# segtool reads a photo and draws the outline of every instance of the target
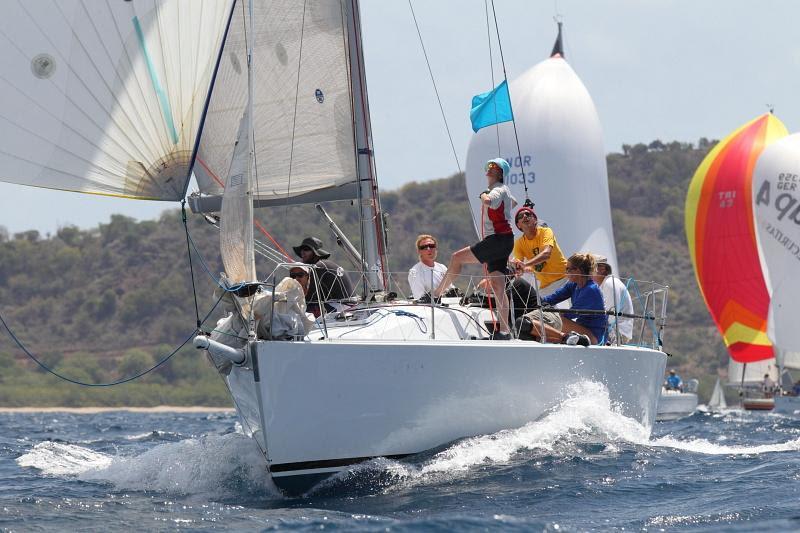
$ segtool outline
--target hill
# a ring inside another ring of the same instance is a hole
[[[119,215],[87,232],[68,226],[43,237],[33,230],[10,235],[0,230],[0,314],[24,343],[47,364],[75,379],[96,382],[123,378],[156,362],[190,336],[196,320],[186,241],[179,210],[166,210],[159,220],[139,222]],[[670,321],[665,337],[665,349],[673,355],[668,364],[679,368],[685,377],[702,377],[702,392],[710,391],[719,368],[727,363],[726,351],[697,290],[683,231],[683,208],[685,193],[692,173],[713,143],[701,138],[697,146],[681,142],[625,145],[622,152],[608,155],[609,183],[621,275],[662,282],[670,286]],[[228,400],[218,376],[193,348],[186,347],[164,367],[134,383],[103,389],[89,389],[60,382],[28,361],[3,330],[0,340],[0,405],[123,405],[188,404],[227,405]],[[417,260],[413,244],[417,233],[432,233],[440,237],[440,259],[475,238],[461,174],[448,178],[409,184],[381,195],[388,221],[390,270],[403,272]],[[256,217],[288,252],[307,235],[316,235],[331,246],[331,234],[312,205],[259,210]],[[217,231],[200,217],[189,214],[188,227],[211,273],[223,270],[217,251]],[[357,212],[347,201],[326,205],[327,210],[354,242],[358,242]],[[212,305],[213,283],[195,257],[195,277],[201,317]],[[272,267],[265,262],[258,264],[260,274]]]

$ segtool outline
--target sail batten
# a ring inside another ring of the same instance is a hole
[[[0,43],[6,51],[0,58],[0,119],[5,125],[0,133],[0,180],[23,185],[139,199],[176,200],[182,196],[189,176],[189,165],[203,107],[233,0],[141,0],[136,2],[106,1],[91,4],[75,0],[27,2],[21,0],[5,2],[0,27]]]

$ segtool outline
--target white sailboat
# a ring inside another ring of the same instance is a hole
[[[707,408],[712,412],[718,412],[728,408],[727,403],[723,388],[720,379],[718,378],[715,383],[714,389],[707,405]]]
[[[15,3],[0,26],[9,40],[0,81],[0,117],[10,124],[0,143],[2,180],[84,192],[167,199],[182,199],[193,167],[202,191],[190,199],[194,211],[221,212],[221,246],[228,284],[242,289],[226,297],[231,314],[219,324],[213,337],[197,336],[195,345],[208,350],[229,388],[245,432],[256,440],[264,456],[264,472],[286,491],[303,491],[321,479],[371,457],[407,457],[460,438],[521,426],[542,416],[565,399],[570,385],[583,381],[601,382],[620,413],[652,428],[665,360],[657,328],[663,325],[663,307],[656,308],[657,290],[646,295],[652,338],[640,336],[638,346],[573,346],[485,340],[490,311],[449,301],[449,306],[388,300],[381,211],[373,155],[357,0],[224,2],[193,0],[147,0],[130,2],[109,1],[89,14],[73,2]],[[344,311],[328,313],[312,324],[305,315],[302,290],[295,279],[279,280],[280,267],[260,281],[253,264],[252,205],[292,204],[333,198],[354,198],[361,213],[363,262],[362,297]],[[43,22],[67,11],[70,28],[51,27]]]
[[[790,371],[800,369],[800,332],[797,327],[797,320],[800,313],[800,287],[796,281],[800,271],[800,176],[800,134],[793,134],[779,140],[767,147],[757,161],[753,181],[753,210],[761,263],[770,297],[767,333],[774,346],[779,388],[780,392],[774,397],[774,411],[785,414],[800,414],[800,399],[794,390],[794,380]]]

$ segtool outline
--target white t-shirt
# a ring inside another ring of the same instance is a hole
[[[428,267],[420,261],[409,270],[408,280],[414,299],[419,299],[426,293],[431,293],[439,284],[444,277],[447,271],[447,267],[441,263],[435,262],[433,267]]]
[[[604,300],[606,310],[613,310],[615,306],[615,301],[620,312],[628,314],[633,314],[633,307],[631,297],[623,281],[613,275],[609,275],[603,281],[600,287]],[[624,338],[623,341],[627,342],[631,340],[633,335],[633,319],[619,317],[609,316],[609,335],[609,340],[615,340],[616,334],[616,328],[615,321],[618,320],[618,326],[620,335]]]

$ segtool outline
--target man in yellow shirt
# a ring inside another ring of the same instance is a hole
[[[515,269],[532,283],[531,275],[535,275],[539,284],[539,292],[541,297],[548,296],[567,283],[566,270],[567,261],[558,245],[553,232],[551,228],[538,225],[538,217],[531,207],[521,207],[515,215],[515,224],[523,233],[515,242],[511,262]]]

